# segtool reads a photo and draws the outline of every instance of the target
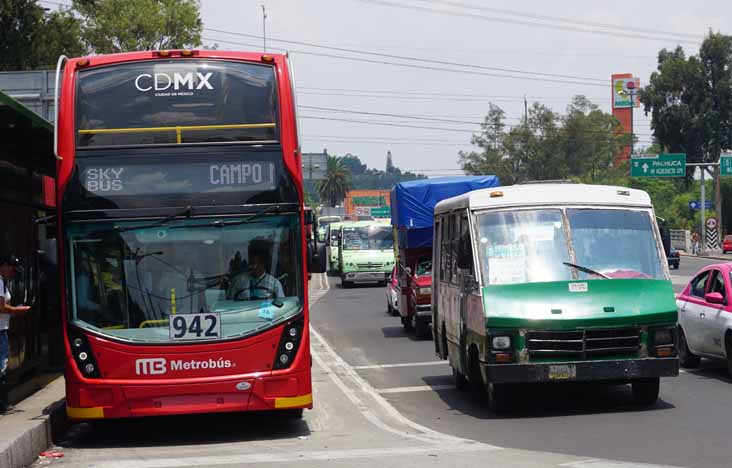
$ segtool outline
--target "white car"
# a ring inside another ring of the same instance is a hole
[[[397,266],[395,265],[386,284],[385,292],[387,305],[387,312],[391,315],[395,316],[399,315],[398,302],[399,294],[399,290],[397,274]]]
[[[679,316],[679,342],[678,351],[681,366],[689,368],[698,367],[701,357],[713,359],[726,360],[730,375],[732,372],[732,263],[721,263],[706,266],[699,271],[677,297],[677,305]]]

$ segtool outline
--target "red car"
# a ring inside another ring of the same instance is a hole
[[[727,253],[728,251],[732,251],[732,235],[726,235],[723,239],[722,247],[723,253]]]
[[[425,339],[429,337],[432,316],[431,301],[432,265],[432,258],[425,258],[418,261],[414,272],[410,279],[411,296],[409,306],[412,310],[410,311],[411,325],[415,330],[415,334],[418,339]]]

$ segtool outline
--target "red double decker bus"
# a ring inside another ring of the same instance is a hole
[[[58,176],[57,213],[66,358],[66,394],[68,415],[74,419],[112,418],[227,411],[286,410],[295,416],[312,407],[305,235],[307,219],[303,209],[301,158],[298,144],[293,80],[286,56],[235,52],[175,50],[130,53],[59,60],[57,135]]]

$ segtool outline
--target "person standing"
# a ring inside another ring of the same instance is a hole
[[[692,253],[693,255],[697,255],[700,253],[699,236],[698,232],[694,231],[691,237],[692,245]]]
[[[10,352],[8,334],[8,330],[11,316],[23,314],[31,308],[25,305],[13,306],[10,304],[11,296],[8,283],[15,275],[20,266],[20,261],[13,255],[9,255],[4,257],[0,257],[0,411],[5,409],[8,405],[5,378]]]

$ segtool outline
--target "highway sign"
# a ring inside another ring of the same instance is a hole
[[[722,155],[720,158],[720,175],[725,176],[732,175],[732,155]]]
[[[689,208],[693,210],[700,210],[701,208],[701,201],[697,200],[693,200],[688,203]],[[713,206],[713,201],[711,200],[706,200],[704,206],[705,204],[705,209],[711,209]]]
[[[371,210],[371,216],[375,217],[376,218],[388,218],[391,216],[390,211],[390,207],[388,206],[383,206],[381,207],[372,207]]]
[[[686,174],[686,153],[673,153],[671,154],[645,155],[632,155],[631,160],[631,177],[684,177]]]

